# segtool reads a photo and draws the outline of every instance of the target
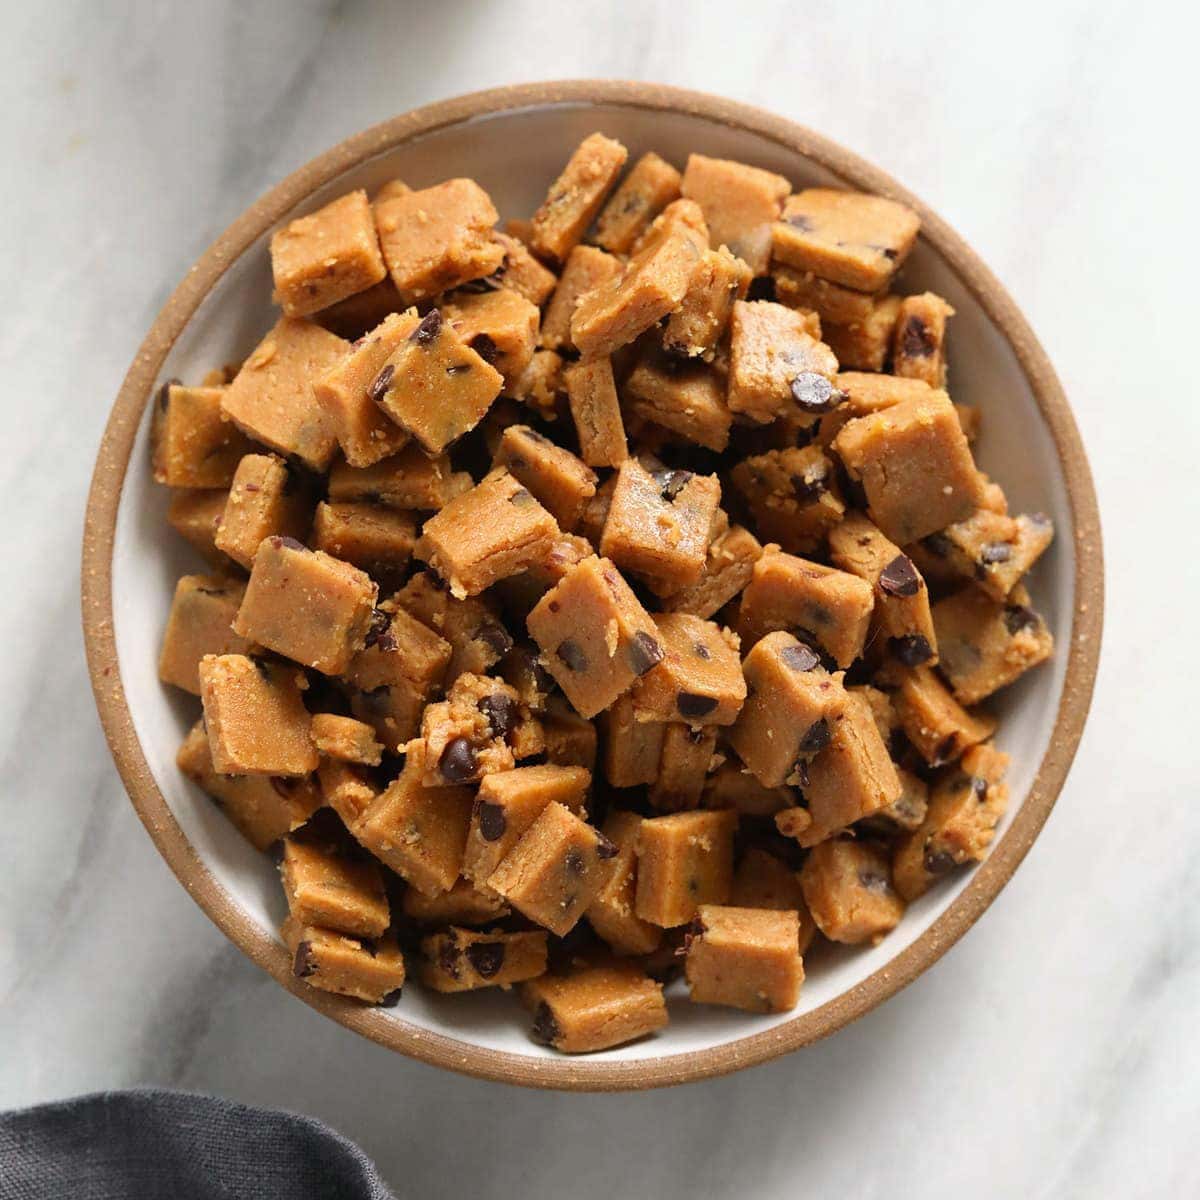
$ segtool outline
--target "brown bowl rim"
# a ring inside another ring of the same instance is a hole
[[[407,112],[353,135],[298,169],[245,210],[196,262],[155,319],[121,386],[101,441],[86,510],[82,559],[82,615],[88,665],[101,723],[130,799],[160,853],[197,904],[248,957],[294,995],[358,1034],[424,1062],[476,1077],[534,1087],[587,1091],[647,1089],[717,1076],[773,1059],[829,1035],[876,1007],[934,964],[984,912],[1025,856],[1054,805],[1075,753],[1087,714],[1098,664],[1103,608],[1103,565],[1097,501],[1086,457],[1072,413],[1048,357],[1007,292],[960,236],[890,176],[839,145],[803,126],[759,108],[700,92],[649,83],[603,80],[576,80],[505,86],[451,98]],[[947,261],[1013,348],[1052,435],[1065,478],[1073,521],[1075,557],[1075,603],[1065,679],[1052,737],[1026,800],[962,893],[925,933],[882,968],[834,1000],[771,1029],[711,1048],[638,1061],[567,1058],[541,1059],[484,1048],[418,1027],[398,1017],[313,989],[294,979],[286,950],[251,920],[212,876],[180,828],[153,778],[136,735],[120,677],[112,615],[112,551],[120,495],[142,414],[165,356],[199,305],[226,270],[265,230],[319,187],[402,142],[473,118],[521,108],[588,104],[682,112],[763,137],[822,165],[851,187],[890,196],[915,208],[922,217],[922,237]]]

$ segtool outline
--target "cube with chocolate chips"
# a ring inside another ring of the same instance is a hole
[[[514,690],[500,680],[466,674],[454,681],[445,701],[428,705],[422,716],[421,734],[426,746],[426,774],[423,780],[427,786],[457,785],[472,782],[494,772],[510,770],[516,762],[509,739],[520,720],[519,704]]]
[[[816,925],[823,935],[833,941],[854,944],[865,942],[877,943],[900,922],[906,906],[892,885],[890,863],[884,850],[874,844],[836,837],[812,847],[800,872],[800,881],[806,903]]]
[[[249,440],[221,416],[221,404],[225,389],[220,387],[187,387],[168,381],[158,392],[152,420],[152,466],[156,482],[179,488],[221,488],[230,486],[239,461],[254,448]]]
[[[815,553],[846,514],[846,506],[836,480],[836,467],[819,445],[772,450],[746,459],[734,466],[730,474],[734,487],[744,500],[760,537],[776,544],[789,553]]]
[[[260,545],[268,536],[301,537],[306,533],[312,509],[311,497],[290,467],[274,455],[248,454],[240,461],[213,538],[214,546],[246,569],[250,569]]]
[[[442,682],[453,652],[449,643],[391,599],[373,614],[363,647],[352,659],[346,671],[346,679],[361,693],[375,693],[381,689],[392,689],[414,698],[418,710],[425,700]],[[396,749],[413,734],[402,736],[399,730],[386,731],[378,720],[370,720],[389,748]]]
[[[475,293],[459,292],[443,307],[443,316],[453,327],[463,342],[500,373],[506,389],[512,389],[530,364],[537,343],[540,315],[537,305],[509,287]]]
[[[449,643],[452,652],[445,673],[447,679],[454,680],[464,673],[484,674],[512,649],[513,639],[503,624],[497,604],[487,595],[456,598],[430,572],[417,572],[392,598],[392,603],[404,610]]]
[[[695,915],[698,904],[726,904],[732,886],[733,866],[733,840],[738,821],[738,814],[731,810],[696,810],[647,819],[641,824],[637,846],[638,863],[635,913],[642,919],[665,929],[685,924]]]
[[[314,926],[305,926],[290,915],[281,928],[281,935],[293,958],[293,972],[296,977],[321,990],[388,1007],[398,1002],[406,976],[403,956],[394,936],[388,935],[375,942]]]
[[[995,719],[983,713],[971,713],[959,703],[930,667],[924,665],[909,669],[893,668],[889,678],[897,687],[893,698],[898,718],[910,742],[930,766],[939,766],[957,759],[967,749],[991,737],[997,727]]]
[[[945,385],[946,373],[945,343],[947,319],[954,314],[954,309],[941,297],[929,291],[920,295],[905,297],[901,303],[896,317],[892,345],[893,373],[898,376],[920,379],[938,389]]]
[[[572,419],[575,425],[583,461],[593,467],[619,466],[628,456],[625,429],[614,381],[611,360],[605,356],[568,366],[563,373]]]
[[[545,200],[531,221],[530,246],[535,253],[548,260],[561,262],[580,240],[597,214],[625,163],[629,152],[620,142],[597,133],[589,136],[577,147],[559,177],[551,184]]]
[[[440,993],[454,993],[490,987],[507,987],[545,974],[547,959],[547,934],[543,931],[506,932],[500,929],[481,931],[452,926],[447,930],[428,937],[421,942],[422,960],[420,970],[421,981]]]
[[[241,581],[217,576],[190,575],[181,577],[176,586],[159,657],[158,672],[161,680],[196,695],[200,694],[199,663],[206,655],[249,654],[253,644],[235,633],[231,627],[245,590]]]
[[[623,390],[629,409],[634,415],[687,441],[717,452],[725,451],[734,417],[726,401],[724,381],[715,369],[700,362],[690,362],[669,356],[654,346],[648,346],[625,381]]]
[[[657,618],[658,637],[663,650],[663,660],[638,680],[631,692],[634,709],[640,719],[655,722],[681,721],[692,725],[730,725],[736,720],[746,696],[736,637],[712,623],[686,613],[669,613]]]
[[[796,911],[743,908],[712,904],[701,905],[686,938],[685,970],[691,999],[695,1002],[722,1005],[754,1012],[784,1012],[795,1007],[805,975],[799,945],[799,917]]]
[[[1006,513],[981,507],[965,519],[925,538],[922,543],[923,548],[938,558],[951,575],[970,580],[995,601],[1004,601],[1053,540],[1053,523],[1042,514],[1010,516]]]
[[[504,249],[504,259],[497,273],[504,289],[514,292],[539,308],[546,302],[557,284],[557,276],[534,257],[524,243],[509,234],[497,231],[493,234],[494,240]],[[490,291],[491,278],[482,282]]]
[[[595,493],[597,478],[594,472],[569,451],[557,445],[541,434],[525,425],[511,425],[503,432],[494,465],[506,469],[537,498],[554,517],[562,530],[569,532],[577,526],[588,501]]]

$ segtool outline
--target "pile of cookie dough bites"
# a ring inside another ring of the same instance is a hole
[[[213,566],[179,580],[161,654],[161,679],[200,697],[204,708],[177,761],[253,845],[278,857],[289,915],[282,928],[298,976],[314,987],[378,1004],[394,1003],[409,971],[439,993],[516,985],[535,1038],[567,1053],[603,1049],[658,1030],[668,1021],[662,985],[682,968],[692,1000],[764,1013],[795,1006],[811,941],[878,942],[933,883],[983,855],[1006,805],[1006,756],[991,745],[997,722],[977,705],[1051,654],[1051,637],[1020,582],[1053,537],[1045,517],[1009,514],[1003,490],[977,470],[970,449],[980,418],[945,392],[946,301],[889,291],[918,234],[918,216],[887,198],[816,188],[794,192],[786,179],[756,167],[692,154],[683,172],[649,152],[625,172],[627,149],[597,133],[579,145],[534,216],[503,227],[487,191],[464,177],[414,191],[400,181],[346,195],[281,229],[270,242],[279,320],[241,365],[212,372],[198,387],[167,382],[154,400],[154,472],[172,491],[170,522]]]

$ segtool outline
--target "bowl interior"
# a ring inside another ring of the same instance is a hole
[[[935,290],[957,309],[949,344],[954,399],[980,407],[985,420],[976,455],[983,470],[1003,484],[1014,511],[1042,511],[1054,518],[1058,537],[1030,579],[1031,593],[1063,652],[1003,694],[995,709],[1002,719],[998,744],[1012,755],[1010,806],[1000,836],[1027,795],[1051,736],[1064,681],[1074,594],[1074,555],[1068,495],[1052,437],[1014,352],[939,251],[922,238],[901,276],[900,291]],[[121,675],[135,729],[154,778],[181,829],[222,889],[272,938],[286,910],[274,866],[245,843],[211,803],[174,767],[175,749],[199,713],[199,702],[158,683],[155,663],[176,577],[202,565],[166,525],[167,494],[150,477],[147,413],[140,428],[120,500],[113,555],[114,629]],[[411,140],[349,171],[305,201],[291,216],[311,210],[351,187],[373,189],[394,176],[420,187],[454,176],[473,176],[491,193],[503,217],[530,215],[561,164],[581,137],[597,129],[623,140],[634,156],[652,148],[681,166],[690,151],[739,159],[779,172],[796,184],[843,183],[815,162],[764,137],[685,112],[656,112],[610,104],[556,104],[506,111],[453,124]],[[955,901],[971,878],[965,873],[933,890],[910,908],[900,927],[873,949],[822,948],[806,961],[807,979],[797,1011],[779,1016],[755,1016],[689,1004],[682,996],[672,997],[670,1026],[658,1037],[603,1053],[590,1060],[641,1060],[707,1049],[762,1032],[833,1000],[886,965],[921,935]],[[273,322],[267,232],[227,270],[172,347],[159,376],[195,381],[209,368],[244,356]],[[554,1055],[528,1041],[525,1021],[512,996],[487,992],[443,999],[413,986],[388,1016],[478,1046],[538,1059]]]

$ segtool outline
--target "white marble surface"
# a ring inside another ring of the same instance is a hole
[[[3,425],[0,624],[6,652],[0,876],[0,1108],[140,1081],[200,1089],[320,1115],[366,1146],[401,1195],[691,1196],[1152,1197],[1200,1193],[1200,1072],[1197,752],[1189,685],[1196,668],[1195,454],[1200,435],[1192,371],[1194,198],[1172,117],[1197,106],[1191,40],[1152,4],[770,4],[614,5],[482,4],[2,3],[0,257],[11,297],[0,331]],[[251,199],[292,168],[350,131],[427,100],[502,82],[572,76],[637,77],[695,86],[775,108],[839,139],[896,174],[961,230],[1012,289],[1060,369],[1091,453],[1104,516],[1109,582],[1105,650],[1093,713],[1073,774],[1042,837],[997,903],[939,966],[881,1009],[822,1045],[735,1078],[632,1098],[530,1094],[447,1075],[376,1049],[288,998],[223,939],[173,880],[126,803],[94,715],[78,633],[77,550],[91,460],[112,396],[146,326],[189,262]]]

